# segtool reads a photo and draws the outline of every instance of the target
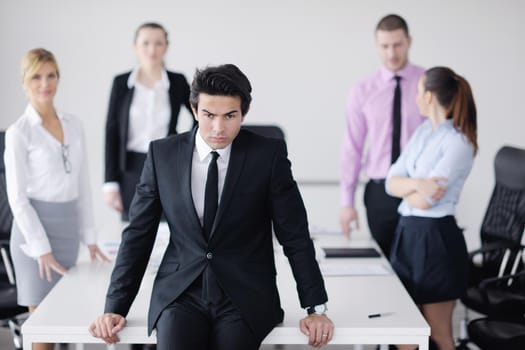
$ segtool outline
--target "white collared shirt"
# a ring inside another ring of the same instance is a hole
[[[194,205],[202,226],[203,220],[205,196],[205,189],[209,164],[212,158],[210,152],[215,151],[220,155],[217,159],[218,175],[218,187],[219,195],[218,199],[220,204],[227,169],[229,162],[231,150],[231,143],[223,149],[219,149],[213,150],[204,140],[200,134],[199,128],[196,132],[195,141],[195,146],[192,161],[191,186],[192,194]]]
[[[15,220],[25,239],[25,244],[20,247],[27,255],[35,258],[52,251],[46,233],[36,212],[30,203],[29,198],[51,202],[62,202],[77,200],[79,208],[81,240],[86,244],[94,244],[96,239],[87,160],[83,130],[80,120],[71,115],[57,112],[64,133],[64,144],[67,148],[70,173],[66,172],[66,166],[63,156],[63,145],[42,126],[42,119],[32,106],[28,104],[23,115],[6,130],[4,161],[5,159],[7,193],[10,206]]]
[[[162,71],[161,79],[156,82],[153,89],[144,86],[137,80],[139,68],[135,68],[129,76],[127,84],[130,89],[134,87],[134,91],[130,107],[129,116],[127,150],[142,153],[147,153],[150,141],[168,136],[169,125],[171,117],[171,106],[169,96],[169,90],[170,84],[166,70]]]

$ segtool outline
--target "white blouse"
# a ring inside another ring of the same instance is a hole
[[[166,137],[168,133],[171,116],[171,106],[169,98],[169,91],[170,83],[166,71],[162,72],[161,80],[157,81],[153,89],[148,88],[143,85],[137,80],[138,68],[135,68],[129,76],[127,84],[130,89],[134,87],[133,95],[129,113],[129,121],[127,145],[127,150],[143,153],[147,153],[150,141]]]
[[[51,247],[45,231],[36,212],[30,203],[29,199],[34,199],[51,202],[62,202],[77,200],[80,220],[80,238],[86,244],[94,244],[96,239],[93,210],[91,196],[89,174],[84,136],[80,120],[71,115],[57,112],[64,133],[64,146],[43,127],[41,118],[32,106],[28,104],[23,115],[6,130],[4,161],[5,159],[7,194],[9,202],[14,218],[24,237],[26,243],[20,247],[27,255],[35,258],[51,252]]]

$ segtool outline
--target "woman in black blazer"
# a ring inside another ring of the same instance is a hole
[[[176,129],[179,112],[183,104],[191,114],[189,102],[189,86],[183,74],[166,71],[164,64],[164,58],[168,45],[167,31],[158,23],[145,23],[137,29],[135,37],[135,50],[140,65],[132,71],[114,77],[109,106],[106,125],[105,158],[105,177],[104,192],[107,205],[122,213],[122,221],[128,221],[128,209],[141,173],[149,142],[155,139],[178,133]]]

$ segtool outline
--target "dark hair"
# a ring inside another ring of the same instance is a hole
[[[380,30],[387,31],[392,31],[396,30],[401,29],[405,32],[406,36],[409,37],[409,31],[407,23],[401,16],[394,14],[390,14],[383,17],[378,23],[376,27],[376,31]]]
[[[165,36],[166,44],[168,44],[169,43],[168,38],[168,34],[166,30],[163,26],[158,23],[154,22],[146,22],[148,23],[144,23],[137,28],[135,32],[134,41],[135,43],[137,39],[140,31],[143,29],[147,28],[154,29],[159,29],[163,31]]]
[[[190,104],[197,111],[199,94],[203,93],[211,95],[234,96],[239,96],[241,100],[241,112],[243,116],[248,112],[251,101],[251,93],[252,89],[249,81],[245,74],[236,66],[232,64],[227,64],[214,67],[207,67],[201,70],[197,69],[191,86],[190,97]]]
[[[424,89],[433,93],[441,105],[447,109],[447,119],[453,119],[453,125],[465,135],[474,148],[476,153],[478,149],[477,140],[477,115],[476,108],[471,88],[468,82],[449,68],[445,67],[434,67],[426,71],[424,75]]]

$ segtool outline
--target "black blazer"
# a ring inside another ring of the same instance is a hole
[[[120,182],[121,173],[126,170],[126,149],[128,138],[129,114],[134,88],[128,88],[127,82],[131,71],[114,77],[110,98],[106,124],[105,159],[105,182]],[[178,117],[181,105],[183,105],[192,113],[189,101],[189,95],[190,91],[189,86],[185,78],[182,74],[167,71],[168,79],[170,83],[169,93],[171,108],[171,117],[167,135],[176,134],[176,129]]]
[[[143,173],[130,209],[130,224],[124,231],[106,299],[105,312],[111,312],[126,316],[139,288],[153,246],[160,217],[164,211],[170,230],[170,240],[153,285],[148,321],[148,332],[154,328],[162,310],[184,292],[209,264],[225,293],[239,310],[253,330],[256,337],[261,341],[283,318],[277,287],[272,240],[272,222],[276,236],[289,260],[297,285],[301,306],[306,307],[321,304],[328,300],[309,234],[305,207],[292,175],[285,142],[281,140],[266,138],[242,129],[233,142],[228,169],[220,203],[209,241],[206,240],[194,206],[191,191],[191,165],[195,139],[195,131],[151,142]],[[208,252],[214,256],[207,260]]]

